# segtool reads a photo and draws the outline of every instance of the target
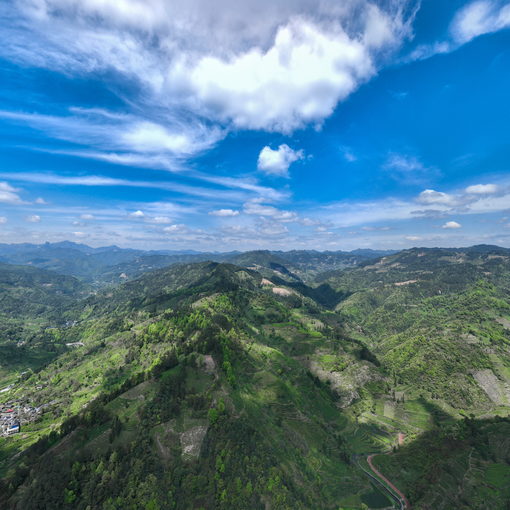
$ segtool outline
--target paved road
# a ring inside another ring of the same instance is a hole
[[[405,495],[389,480],[374,466],[372,460],[375,455],[376,454],[372,454],[367,457],[368,464],[373,472],[381,479],[399,496],[402,509],[407,510],[411,509],[411,506]]]

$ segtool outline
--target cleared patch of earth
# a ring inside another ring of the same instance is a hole
[[[419,281],[417,280],[407,280],[409,281],[395,282],[394,285],[397,286],[404,286],[416,283]]]
[[[485,392],[493,403],[500,405],[508,405],[508,396],[504,386],[496,376],[493,371],[489,369],[473,372],[473,376],[479,385]]]
[[[380,377],[374,373],[368,365],[360,364],[353,364],[341,372],[333,371],[329,371],[321,367],[319,363],[315,361],[310,361],[310,371],[323,381],[328,381],[332,388],[339,396],[339,403],[340,407],[347,407],[356,399],[360,396],[358,390],[368,382]]]
[[[180,439],[182,450],[182,454],[183,458],[188,460],[199,457],[201,448],[203,441],[208,429],[208,425],[200,425],[191,428],[181,434]]]
[[[203,359],[204,363],[204,368],[207,374],[214,374],[216,369],[216,364],[212,356],[210,355],[205,355]]]
[[[296,294],[295,292],[288,289],[286,289],[282,287],[273,287],[272,290],[273,293],[277,295],[284,296],[290,296]]]

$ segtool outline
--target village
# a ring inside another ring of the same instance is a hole
[[[36,420],[41,413],[44,406],[34,407],[29,406],[19,401],[11,401],[6,403],[0,404],[0,434],[4,436],[9,436],[20,433],[22,426],[27,424]]]

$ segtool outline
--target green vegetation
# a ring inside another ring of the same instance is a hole
[[[0,438],[0,507],[18,509],[165,509],[212,508],[337,509],[385,508],[390,504],[385,493],[357,466],[370,452],[379,470],[406,494],[415,509],[509,509],[510,492],[510,252],[478,246],[470,250],[411,250],[319,277],[313,287],[301,282],[302,273],[273,266],[303,255],[258,252],[237,256],[239,265],[206,261],[160,269],[116,287],[92,293],[75,279],[37,270],[5,265],[5,291],[2,345],[11,358],[2,357],[0,380],[14,386],[0,396],[0,402],[15,402],[41,410],[34,420],[22,426],[21,434]],[[28,299],[19,309],[10,305],[21,295]]]

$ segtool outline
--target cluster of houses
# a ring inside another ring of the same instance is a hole
[[[26,424],[35,420],[41,412],[41,408],[28,406],[16,401],[12,401],[0,405],[0,434],[4,436],[8,436],[19,433],[23,424]]]

